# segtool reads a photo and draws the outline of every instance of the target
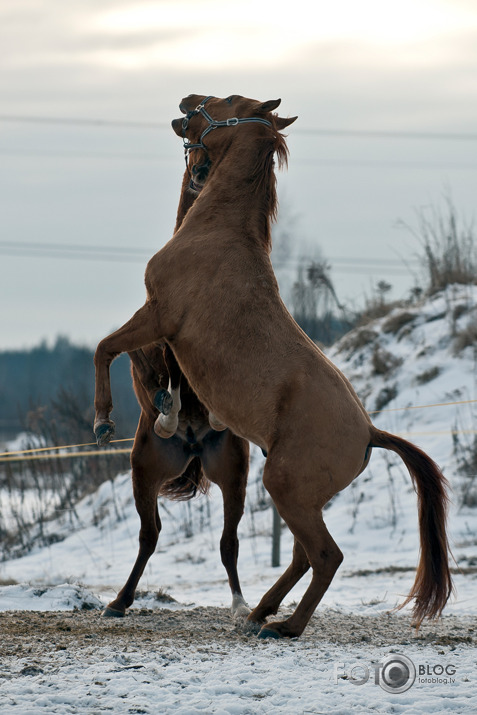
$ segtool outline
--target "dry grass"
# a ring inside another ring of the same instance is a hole
[[[444,211],[431,207],[417,211],[417,229],[410,229],[421,245],[422,253],[419,258],[424,268],[427,294],[432,295],[452,284],[477,284],[477,242],[475,238],[473,225],[464,223],[458,216],[455,206],[450,198],[446,198],[446,203]]]
[[[415,314],[403,311],[389,317],[383,324],[382,329],[384,333],[396,334],[405,326],[412,322],[416,318]]]
[[[462,330],[457,333],[454,340],[454,354],[458,355],[466,348],[472,346],[477,347],[477,318],[471,322]]]

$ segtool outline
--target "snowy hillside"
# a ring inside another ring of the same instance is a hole
[[[475,713],[475,629],[477,570],[477,518],[475,434],[477,418],[476,359],[477,289],[456,286],[420,305],[401,309],[347,335],[329,354],[351,380],[363,400],[378,426],[401,434],[423,447],[443,468],[455,491],[448,525],[459,572],[454,575],[458,593],[439,623],[425,624],[418,635],[410,626],[409,609],[391,617],[385,614],[409,592],[418,558],[417,500],[404,466],[394,454],[375,449],[369,467],[351,486],[332,500],[324,515],[329,529],[346,558],[300,640],[262,641],[236,627],[227,611],[212,607],[230,605],[231,598],[218,550],[222,519],[220,490],[186,503],[159,502],[163,528],[157,550],[146,569],[133,611],[126,619],[101,619],[98,611],[123,584],[136,558],[139,527],[128,472],[101,486],[96,492],[43,526],[43,544],[21,558],[0,562],[0,603],[3,651],[0,678],[0,712],[42,715],[91,712],[240,715],[310,713]],[[282,532],[282,567],[270,567],[272,511],[260,479],[264,461],[259,449],[253,449],[245,515],[240,526],[239,571],[245,598],[254,606],[289,562],[292,540],[286,527]],[[407,692],[388,690],[374,678],[374,663],[401,663],[404,656],[419,668],[448,669],[456,677],[418,678]],[[35,495],[0,493],[3,516],[20,507],[35,512]],[[309,582],[309,575],[285,598],[284,611],[288,613]],[[372,673],[362,688],[355,686],[362,673]],[[70,613],[17,613],[28,611],[70,611]]]
[[[439,463],[453,486],[453,503],[449,523],[454,555],[463,571],[474,571],[477,560],[477,509],[469,506],[476,497],[477,478],[459,474],[458,467],[470,459],[477,426],[477,403],[467,402],[477,398],[476,347],[466,343],[477,322],[477,288],[454,286],[418,306],[396,309],[385,317],[347,334],[328,354],[349,378],[369,411],[383,410],[372,417],[379,427],[402,435],[418,444]],[[418,555],[416,496],[407,473],[398,456],[375,449],[368,469],[344,492],[336,496],[326,510],[325,522],[346,557],[322,603],[347,609],[368,608],[379,611],[394,606],[409,589]],[[136,557],[139,525],[133,502],[129,474],[122,474],[76,506],[75,511],[62,514],[45,528],[52,536],[50,546],[38,548],[21,558],[0,563],[0,580],[50,585],[80,581],[106,602],[123,583]],[[208,605],[229,605],[230,597],[218,550],[222,518],[221,494],[215,486],[210,495],[185,503],[160,502],[163,529],[156,554],[152,557],[139,587],[144,591],[164,590],[181,603]],[[241,540],[239,567],[245,598],[253,605],[288,563],[292,541],[287,529],[283,528],[281,568],[270,567],[272,516],[268,498],[259,480],[264,461],[259,450],[253,450],[246,509],[239,531]],[[475,585],[473,575],[457,575],[458,594],[452,610],[475,608],[469,594]],[[0,609],[9,607],[8,586],[0,590]],[[306,577],[288,597],[288,602],[297,598],[308,582]],[[401,408],[443,404],[456,404],[405,410]],[[366,575],[373,574],[372,587]]]

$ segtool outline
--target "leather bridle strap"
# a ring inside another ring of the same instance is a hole
[[[260,123],[272,128],[272,123],[268,120],[258,117],[253,117],[239,118],[235,117],[224,120],[214,120],[205,108],[205,104],[214,97],[208,96],[193,110],[189,111],[182,122],[182,132],[184,149],[186,156],[186,162],[188,153],[193,149],[201,148],[207,152],[207,148],[203,141],[204,137],[213,130],[222,127],[228,127],[246,123]],[[185,132],[188,127],[190,119],[200,113],[207,120],[208,125],[202,133],[198,143],[193,144],[188,141],[185,136]]]

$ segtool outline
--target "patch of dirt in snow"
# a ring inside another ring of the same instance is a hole
[[[142,609],[128,613],[125,618],[102,618],[99,611],[49,612],[0,612],[0,631],[2,635],[2,675],[20,658],[23,668],[51,669],[54,665],[55,651],[68,651],[78,657],[82,654],[86,657],[100,648],[107,648],[130,653],[140,651],[151,656],[157,653],[158,647],[173,645],[177,648],[198,648],[206,654],[220,648],[222,653],[232,645],[247,643],[252,648],[265,642],[252,633],[244,630],[242,623],[234,622],[227,608],[200,607],[195,609],[180,611]],[[328,609],[313,617],[299,640],[311,647],[327,644],[350,646],[367,644],[379,647],[392,647],[406,645],[446,646],[452,649],[459,644],[477,645],[477,626],[474,618],[450,615],[439,620],[423,624],[418,632],[412,627],[409,615],[387,614],[368,616],[342,613]]]

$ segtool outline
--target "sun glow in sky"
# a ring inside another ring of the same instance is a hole
[[[463,2],[441,2],[434,0],[402,0],[398,3],[389,3],[382,0],[336,0],[332,3],[297,0],[285,6],[270,0],[263,2],[244,0],[239,4],[206,0],[200,3],[187,1],[178,3],[169,1],[132,6],[100,14],[94,21],[98,30],[112,35],[147,34],[149,41],[141,52],[122,49],[108,52],[109,59],[125,65],[135,65],[163,63],[204,67],[213,65],[222,66],[242,62],[248,65],[258,61],[269,65],[291,56],[307,47],[323,43],[340,43],[365,44],[378,47],[399,47],[451,36],[459,31],[477,28],[477,13],[473,5]]]

